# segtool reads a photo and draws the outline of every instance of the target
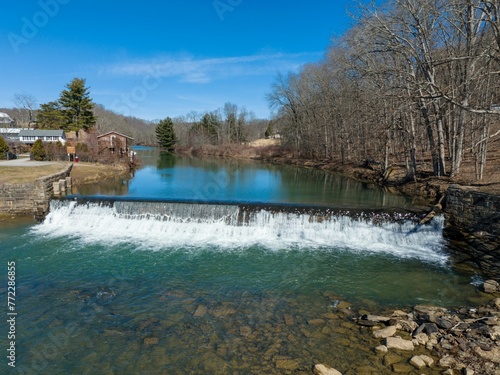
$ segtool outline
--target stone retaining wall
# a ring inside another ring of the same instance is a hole
[[[474,263],[488,276],[500,279],[500,196],[481,192],[474,188],[453,185],[448,188],[446,200],[446,209],[447,227],[445,232],[452,241],[461,241],[467,245],[464,250],[463,246],[457,246],[456,256],[460,261]]]
[[[73,165],[71,164],[60,172],[47,176],[36,179],[34,182],[18,184],[12,184],[6,183],[0,185],[0,214],[28,215],[33,214],[37,217],[42,218],[48,213],[49,202],[53,192],[53,183],[69,176]]]

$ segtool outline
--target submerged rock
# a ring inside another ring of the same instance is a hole
[[[276,368],[281,369],[292,371],[293,371],[297,370],[300,366],[299,362],[297,360],[289,359],[278,359],[276,362]]]
[[[201,317],[207,314],[208,310],[207,309],[204,305],[199,305],[193,314],[194,317]]]
[[[143,341],[145,345],[157,345],[159,342],[159,338],[155,337],[149,337],[145,338],[144,341]]]
[[[322,364],[316,364],[314,368],[314,374],[319,375],[343,375],[339,371],[333,368],[326,366]]]

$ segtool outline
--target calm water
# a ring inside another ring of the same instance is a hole
[[[443,219],[413,232],[414,223],[402,221],[374,224],[370,221],[341,217],[323,218],[318,222],[305,215],[258,213],[243,225],[231,224],[229,219],[220,220],[199,205],[191,211],[193,217],[187,219],[184,208],[174,205],[170,214],[164,216],[123,214],[118,207],[104,207],[97,204],[78,206],[71,202],[53,203],[51,213],[44,224],[35,225],[30,221],[0,222],[1,262],[16,261],[16,353],[18,373],[31,374],[284,374],[301,370],[308,374],[315,363],[327,363],[347,374],[356,374],[360,368],[370,368],[377,374],[389,373],[371,349],[380,344],[344,318],[338,309],[339,301],[346,301],[371,311],[405,307],[422,303],[452,306],[474,303],[479,297],[471,282],[474,275],[459,273],[451,267],[446,243],[441,234]],[[409,208],[411,200],[317,171],[264,165],[260,163],[161,157],[156,150],[138,149],[143,166],[132,178],[78,189],[77,194],[220,201],[277,202],[324,204],[369,211],[375,208]],[[2,301],[6,301],[6,287],[0,288]],[[0,365],[3,374],[8,365],[5,358]]]
[[[131,179],[123,178],[105,183],[89,185],[75,189],[73,193],[85,195],[106,195],[136,198],[188,199],[203,201],[232,201],[322,204],[353,208],[408,207],[415,203],[410,198],[385,193],[381,190],[371,188],[366,185],[331,174],[316,170],[267,164],[255,161],[239,160],[189,158],[162,154],[157,149],[145,148],[136,148],[142,163],[142,168],[135,172],[135,177]]]

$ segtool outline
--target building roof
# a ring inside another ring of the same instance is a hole
[[[21,137],[28,136],[39,136],[37,137],[44,136],[56,136],[65,138],[64,137],[64,131],[62,130],[30,130],[24,129],[19,132],[19,136]]]
[[[123,134],[115,131],[112,131],[105,133],[98,136],[96,137],[99,138],[112,134],[116,134],[132,140],[133,140],[133,138],[129,136]]]
[[[17,135],[22,129],[20,128],[0,128],[0,133],[3,134],[13,134]]]
[[[0,123],[9,123],[14,122],[12,118],[7,114],[2,112],[0,112]]]

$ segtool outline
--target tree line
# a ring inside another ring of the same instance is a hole
[[[178,146],[184,148],[196,148],[208,145],[218,146],[232,144],[240,144],[252,141],[263,137],[269,122],[268,120],[256,118],[254,113],[231,102],[226,102],[223,107],[211,111],[199,112],[192,111],[184,116],[178,117],[173,119],[175,133],[176,133]]]
[[[355,24],[345,35],[332,41],[321,62],[307,65],[298,73],[281,74],[276,77],[267,96],[270,106],[276,110],[274,122],[282,134],[284,144],[300,157],[338,160],[343,163],[363,160],[380,162],[384,170],[394,163],[404,163],[408,179],[414,179],[419,167],[427,160],[435,176],[458,176],[465,153],[472,154],[475,163],[476,179],[482,179],[489,142],[498,141],[500,131],[499,65],[500,59],[500,2],[468,0],[394,0],[381,5],[361,6],[355,17]]]
[[[83,78],[75,78],[61,91],[59,99],[42,104],[37,108],[37,100],[33,95],[25,93],[17,94],[13,97],[17,108],[1,109],[15,119],[18,125],[26,127],[36,127],[42,129],[62,129],[66,131],[76,131],[81,130],[88,131],[95,130],[99,133],[105,133],[109,131],[117,131],[132,137],[136,144],[149,145],[155,146],[159,145],[170,151],[176,146],[184,148],[197,148],[208,145],[215,145],[238,144],[264,137],[269,120],[256,119],[254,114],[245,108],[229,102],[225,103],[223,107],[212,111],[198,112],[193,111],[184,116],[173,118],[167,117],[161,120],[148,121],[131,116],[123,116],[107,109],[102,105],[94,103],[90,96],[90,91]]]

